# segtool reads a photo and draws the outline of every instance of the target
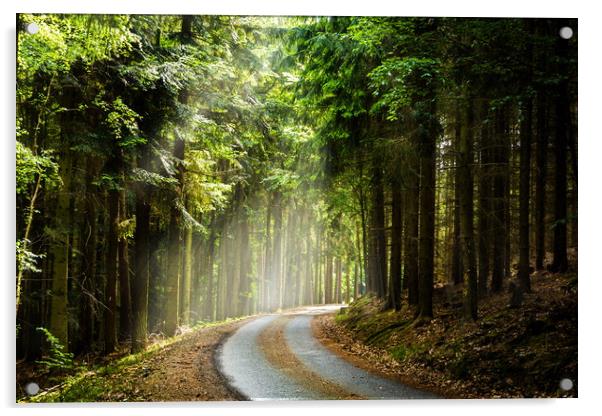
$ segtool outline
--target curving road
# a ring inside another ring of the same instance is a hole
[[[438,397],[428,392],[417,390],[401,383],[375,375],[357,367],[336,355],[320,343],[312,334],[311,321],[315,315],[329,313],[339,308],[338,304],[325,306],[309,307],[288,313],[268,315],[255,319],[240,328],[222,344],[218,352],[218,362],[220,369],[232,388],[249,400],[315,400],[338,399],[433,399]]]

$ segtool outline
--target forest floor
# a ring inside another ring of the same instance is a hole
[[[214,351],[224,338],[236,330],[246,319],[208,324],[204,327],[194,329],[185,334],[154,343],[141,353],[127,355],[116,353],[106,358],[107,364],[85,367],[81,365],[75,374],[61,377],[52,377],[48,374],[40,373],[39,368],[31,367],[17,366],[17,401],[22,402],[127,402],[151,401],[156,402],[187,401],[210,401],[239,400],[236,394],[230,390],[217,369],[214,360]],[[25,384],[36,381],[44,391],[30,398],[25,397]],[[61,381],[56,386],[46,385],[48,380]]]
[[[363,298],[338,313],[318,317],[314,322],[314,332],[322,343],[357,366],[394,378],[416,388],[425,389],[449,398],[569,397],[577,397],[577,273],[557,274],[539,272],[532,275],[532,293],[525,295],[522,306],[515,308],[509,308],[510,294],[506,292],[490,296],[479,303],[479,321],[473,322],[464,318],[461,289],[440,288],[435,290],[434,312],[435,318],[430,323],[417,325],[409,308],[404,308],[399,312],[381,310],[381,305],[371,298]],[[565,391],[560,388],[560,381],[566,377],[574,383],[572,389]]]
[[[399,381],[414,388],[450,398],[577,397],[577,273],[557,274],[543,272],[532,274],[532,293],[525,295],[522,306],[509,308],[510,294],[506,292],[488,296],[479,303],[479,319],[475,322],[465,319],[462,306],[462,288],[436,288],[434,300],[434,319],[428,323],[415,323],[412,309],[404,308],[399,312],[381,310],[381,304],[369,297],[362,298],[336,314],[316,315],[312,322],[313,335],[329,349],[364,370]],[[95,362],[75,361],[76,368],[68,374],[57,375],[42,371],[40,366],[23,363],[17,365],[17,402],[219,401],[244,399],[231,389],[217,369],[215,351],[224,339],[253,317],[233,321],[212,323],[197,327],[182,335],[154,342],[145,350],[135,355],[122,350]],[[24,390],[28,382],[39,383],[43,393],[28,398]],[[574,387],[566,392],[559,388],[560,379],[571,379]],[[265,333],[271,344],[283,337],[281,332]],[[279,352],[272,357],[273,361],[289,361]]]

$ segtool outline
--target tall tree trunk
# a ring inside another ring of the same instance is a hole
[[[419,269],[419,309],[421,318],[432,318],[433,314],[432,307],[432,300],[434,277],[434,220],[435,198],[435,163],[434,154],[435,150],[434,141],[434,137],[423,144],[424,147],[421,156],[421,169],[420,212]]]
[[[328,237],[327,247],[327,251],[325,255],[326,265],[325,264],[324,285],[324,303],[327,304],[333,303],[332,289],[333,275],[333,258],[329,251],[331,250],[330,243],[330,239]]]
[[[546,229],[545,223],[547,163],[548,147],[548,129],[547,112],[548,102],[546,93],[542,87],[537,94],[537,133],[536,154],[535,201],[535,235],[536,257],[535,269],[539,270],[544,269]]]
[[[272,263],[273,271],[270,311],[275,311],[281,307],[282,289],[282,206],[282,196],[280,192],[276,191],[274,194],[273,206],[274,228],[274,236],[273,241],[274,245],[273,250],[273,259]]]
[[[314,261],[317,261],[313,255],[312,240],[312,232],[310,221],[310,211],[306,208],[306,220],[308,224],[307,231],[308,229],[308,234],[306,237],[306,252],[305,275],[304,298],[302,304],[309,305],[314,303],[312,297],[313,290],[312,285],[313,278],[312,273],[312,265]]]
[[[392,196],[392,231],[391,236],[390,281],[389,302],[388,307],[393,308],[397,311],[401,309],[402,275],[402,266],[401,262],[402,254],[402,198],[401,185],[399,181],[395,180],[392,184],[391,194]]]
[[[348,305],[350,303],[351,295],[351,282],[349,262],[349,257],[347,260],[345,271],[345,283],[346,287],[345,288],[345,303]],[[356,264],[355,261],[354,264]]]
[[[405,226],[404,259],[404,282],[407,282],[408,294],[408,303],[413,306],[418,305],[418,272],[419,268],[418,259],[419,250],[418,243],[419,222],[418,224],[420,187],[419,180],[419,171],[420,167],[417,154],[411,154],[408,161],[409,169],[405,202],[406,212],[405,218],[406,222]]]
[[[150,208],[149,197],[150,191],[149,186],[139,181],[135,186],[135,192],[136,202],[135,206],[136,220],[136,225],[134,235],[135,252],[134,275],[131,288],[132,294],[132,352],[137,352],[142,350],[146,346],[147,332],[148,308],[148,297],[150,272],[149,268],[150,254],[149,238],[150,236]],[[148,170],[149,166],[150,149],[148,145],[145,145],[140,156],[139,167]]]
[[[82,279],[82,292],[80,300],[80,324],[81,334],[79,351],[89,350],[93,344],[94,330],[94,304],[96,300],[94,297],[96,285],[97,253],[98,240],[97,219],[97,205],[95,187],[93,183],[97,170],[97,164],[90,156],[87,161],[89,169],[86,176],[85,195],[85,214],[83,238],[84,245],[83,249],[84,257],[84,275]]]
[[[507,213],[506,196],[508,185],[506,181],[506,169],[508,168],[506,126],[506,113],[505,108],[497,110],[495,116],[495,175],[493,180],[494,206],[494,214],[493,218],[494,226],[493,253],[492,290],[495,294],[501,291],[506,273],[505,267],[507,230],[506,225],[506,217]]]
[[[521,107],[520,146],[520,168],[519,201],[519,261],[518,278],[522,291],[531,292],[530,271],[530,253],[529,230],[529,217],[531,160],[532,112],[532,101],[530,97],[525,97]],[[531,61],[532,58],[532,51],[530,47],[528,55]]]
[[[206,272],[207,280],[207,293],[203,298],[205,301],[205,319],[212,321],[215,319],[214,308],[214,263],[215,253],[216,231],[217,224],[216,223],[215,212],[212,211],[210,223],[210,232],[207,244],[207,268]]]
[[[354,288],[354,301],[363,293],[362,287],[362,271],[365,271],[364,264],[365,264],[364,257],[364,252],[362,248],[362,239],[360,236],[360,232],[361,224],[356,223],[356,234],[355,238],[356,246],[357,258],[356,262],[357,268],[355,275]]]
[[[336,275],[335,296],[335,303],[340,304],[342,301],[342,260],[340,255],[338,256],[337,256],[335,261],[336,269]]]
[[[558,36],[556,48],[559,61],[559,72],[561,80],[555,100],[555,113],[556,125],[554,139],[555,171],[554,182],[554,231],[553,262],[550,268],[555,272],[564,272],[568,269],[567,249],[567,150],[569,131],[569,120],[570,114],[567,79],[568,41]]]
[[[294,302],[294,306],[298,306],[303,303],[302,298],[303,292],[303,288],[301,280],[302,279],[301,268],[302,270],[301,254],[303,247],[299,236],[303,235],[306,231],[305,224],[305,218],[304,213],[302,208],[298,208],[296,211],[296,215],[298,218],[297,225],[298,223],[297,229],[295,245],[296,248],[295,253],[295,257],[294,261],[295,265],[295,273],[294,277],[295,285]],[[303,238],[307,239],[310,237],[306,236]]]
[[[182,325],[190,325],[191,321],[191,300],[192,278],[192,253],[193,231],[192,227],[190,226],[185,229],[184,271],[183,275],[181,292],[182,306],[181,304],[182,316]]]
[[[247,315],[250,313],[251,299],[252,294],[251,291],[250,272],[251,266],[251,257],[249,241],[249,233],[248,214],[245,207],[241,207],[239,215],[240,227],[240,234],[239,238],[240,244],[240,293],[241,315]]]
[[[219,269],[217,279],[216,313],[216,320],[223,320],[226,316],[226,304],[225,306],[226,299],[227,259],[227,249],[228,231],[225,219],[223,217],[220,222],[222,230],[219,243]]]
[[[480,133],[480,163],[478,213],[479,213],[478,228],[478,256],[479,260],[478,265],[478,292],[480,297],[484,297],[487,293],[489,280],[492,248],[492,223],[491,219],[492,213],[492,157],[491,141],[492,137],[490,123],[481,124]],[[481,108],[480,120],[483,120],[488,110],[488,104],[483,104]]]
[[[116,301],[117,293],[116,289],[117,279],[117,260],[119,240],[118,228],[119,224],[119,191],[111,188],[108,192],[108,221],[109,225],[107,239],[106,264],[106,281],[105,292],[104,327],[105,331],[104,336],[104,350],[105,354],[109,354],[115,350],[117,340],[116,333]]]
[[[58,192],[58,198],[55,217],[56,219],[56,235],[51,244],[50,251],[53,261],[52,292],[50,322],[50,332],[57,337],[61,344],[68,348],[68,287],[69,265],[69,239],[70,233],[69,229],[70,217],[69,213],[72,172],[71,174],[72,162],[67,150],[65,156],[60,165],[60,175],[63,184],[61,188]]]
[[[380,161],[376,160],[373,162],[372,179],[372,191],[371,223],[372,257],[372,266],[370,267],[372,274],[370,278],[372,287],[371,289],[378,298],[385,299],[387,280],[386,236],[385,229],[384,189],[382,168]]]
[[[120,298],[119,339],[123,341],[129,340],[131,335],[131,300],[130,281],[129,264],[128,241],[126,235],[121,235],[119,239],[118,248],[118,257]],[[121,221],[125,220],[127,217],[126,193],[125,188],[120,191],[120,199],[119,208],[120,210],[119,217]]]
[[[264,292],[263,290],[262,311],[269,311],[271,308],[270,301],[272,294],[273,287],[272,282],[272,261],[271,246],[272,242],[271,237],[271,216],[272,208],[269,203],[269,199],[266,208],[265,242],[264,268],[263,281]]]
[[[289,308],[293,305],[294,296],[296,289],[294,286],[294,259],[296,248],[295,240],[296,238],[297,217],[292,206],[289,210],[286,229],[286,240],[285,260],[286,262],[284,278],[285,287],[283,289],[284,307]]]
[[[146,190],[144,185],[138,183],[136,191],[136,226],[134,235],[135,251],[135,272],[132,284],[132,351],[137,352],[143,349],[146,343],[147,329],[147,319],[149,276],[149,262],[150,258],[149,245],[150,223],[150,205],[147,200]]]
[[[473,320],[477,320],[478,306],[478,292],[476,262],[474,238],[473,211],[473,181],[472,166],[474,162],[473,149],[473,114],[471,106],[473,100],[463,103],[463,114],[464,114],[460,136],[458,177],[457,179],[460,183],[460,194],[459,196],[460,204],[462,249],[464,260],[466,279],[468,283],[467,300],[467,312]]]
[[[464,271],[461,232],[461,227],[460,196],[463,192],[462,185],[462,181],[458,179],[461,175],[459,171],[460,167],[460,155],[462,151],[460,147],[462,140],[461,133],[462,135],[461,105],[458,105],[456,111],[455,139],[457,148],[456,153],[456,176],[454,186],[454,200],[453,215],[454,219],[453,228],[452,265],[451,282],[455,285],[463,283]]]
[[[182,195],[184,176],[184,169],[183,164],[185,152],[185,143],[181,136],[177,134],[174,146],[173,155],[177,162],[177,171],[176,175],[177,183],[177,188],[174,194],[170,212],[169,237],[166,291],[166,308],[165,331],[169,337],[175,334],[179,323],[181,264],[182,234]]]

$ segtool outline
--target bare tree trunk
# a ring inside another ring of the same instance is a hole
[[[420,191],[419,184],[419,166],[417,155],[410,155],[408,182],[406,193],[406,213],[405,217],[406,223],[405,227],[404,258],[404,281],[407,282],[408,292],[408,303],[413,306],[418,305],[418,271],[419,267],[418,262],[418,237],[419,225],[418,221],[419,207],[419,195]]]
[[[566,80],[568,52],[568,40],[558,37],[556,47],[559,58],[559,72],[562,78],[558,90],[558,94],[555,100],[555,110],[556,124],[554,140],[555,170],[554,211],[554,231],[553,262],[550,269],[555,272],[564,272],[568,269],[567,250],[567,156],[567,150],[569,131],[569,120],[570,114],[567,79]]]
[[[239,216],[240,234],[239,238],[240,246],[240,290],[239,292],[241,308],[240,315],[248,315],[250,312],[251,294],[250,287],[250,279],[251,257],[249,241],[249,232],[248,215],[245,207],[241,207],[239,211]]]
[[[532,105],[531,98],[527,97],[521,107],[520,149],[520,183],[519,206],[519,262],[518,279],[521,285],[521,290],[531,292],[530,275],[530,254],[529,231],[529,217],[531,158],[532,112]]]
[[[460,183],[460,193],[459,197],[460,201],[461,227],[462,249],[464,258],[465,272],[467,276],[468,287],[467,296],[467,312],[473,320],[477,320],[478,308],[478,295],[476,261],[474,240],[473,197],[473,181],[472,166],[474,162],[473,149],[473,115],[471,107],[472,102],[466,102],[462,111],[464,115],[461,129],[458,179]]]
[[[507,213],[506,196],[508,189],[506,170],[508,168],[506,126],[505,109],[498,109],[495,115],[496,124],[495,131],[495,139],[496,147],[494,151],[495,157],[495,174],[493,182],[494,202],[493,200],[494,210],[493,222],[494,220],[493,259],[493,263],[492,284],[491,288],[493,292],[501,292],[506,274],[505,266],[507,239],[506,217]]]
[[[381,165],[379,161],[375,160],[372,173],[372,196],[371,219],[371,240],[373,245],[371,258],[372,262],[370,269],[372,274],[369,278],[372,283],[370,288],[377,297],[385,300],[387,281],[386,237],[385,230],[385,217],[383,177]]]
[[[59,339],[60,343],[68,349],[68,286],[69,264],[69,238],[70,234],[69,227],[69,211],[72,173],[71,172],[71,159],[68,152],[61,162],[60,169],[60,175],[63,185],[59,191],[55,219],[56,217],[56,236],[51,243],[50,252],[53,260],[52,293],[50,321],[50,332]]]
[[[118,248],[119,279],[120,297],[119,339],[122,341],[130,340],[131,334],[131,316],[132,312],[131,301],[129,263],[128,242],[127,237],[122,235],[119,239]],[[120,212],[119,216],[121,221],[127,219],[126,192],[123,188],[120,193],[120,205],[119,203]]]
[[[146,186],[142,184],[138,184],[136,190],[136,227],[134,236],[135,246],[135,271],[134,278],[132,282],[132,351],[137,352],[143,349],[146,343],[147,331],[147,318],[149,275],[149,244],[150,218],[150,205],[147,200],[147,191]]]
[[[107,240],[106,263],[106,275],[105,298],[104,321],[105,326],[104,341],[104,353],[108,354],[114,351],[117,343],[116,330],[116,303],[117,265],[117,260],[119,240],[118,230],[119,218],[119,191],[115,189],[108,190],[108,218],[109,226]]]
[[[401,262],[402,256],[402,200],[401,184],[397,181],[393,181],[391,190],[392,200],[392,231],[391,236],[390,279],[390,291],[388,307],[393,308],[397,311],[401,309],[402,275],[402,266]]]
[[[478,292],[480,297],[487,295],[489,278],[491,269],[490,264],[492,245],[492,223],[491,219],[492,213],[492,170],[491,166],[492,160],[491,156],[492,152],[491,145],[491,128],[489,124],[483,124],[480,129],[481,134],[480,141],[480,166],[479,189],[479,201],[478,243],[479,241],[478,252],[479,261],[478,270]],[[488,105],[484,103],[481,109],[481,119],[484,118]]]
[[[434,225],[435,203],[435,136],[423,138],[421,155],[420,156],[420,172],[421,176],[420,197],[420,217],[419,221],[420,225],[419,256],[419,305],[420,317],[424,319],[433,318],[432,301],[434,278]]]
[[[458,149],[457,148],[456,165],[456,175],[454,187],[454,215],[452,257],[452,273],[451,280],[454,285],[457,285],[463,283],[464,277],[464,271],[462,247],[461,230],[460,196],[463,190],[462,187],[462,182],[459,178],[460,174],[460,158],[459,154],[463,151],[459,148],[462,141],[462,125],[460,104],[458,105],[456,111],[456,116],[455,137]]]
[[[275,192],[274,197],[273,213],[274,221],[274,237],[273,260],[273,277],[271,295],[271,301],[270,310],[274,311],[280,308],[282,305],[281,301],[282,297],[282,197],[280,192]]]
[[[547,164],[548,146],[548,131],[547,112],[548,100],[545,92],[542,87],[538,92],[537,97],[537,141],[536,148],[535,207],[535,232],[536,260],[535,267],[538,271],[544,268],[546,231],[545,222]]]

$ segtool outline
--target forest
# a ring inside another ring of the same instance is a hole
[[[410,310],[418,326],[437,318],[433,300],[440,288],[459,287],[462,316],[471,322],[480,320],[480,302],[495,293],[512,293],[513,308],[531,291],[531,275],[539,270],[562,274],[577,269],[577,39],[558,36],[562,27],[578,28],[576,19],[377,17],[273,17],[162,15],[23,15],[17,15],[16,224],[16,337],[18,362],[33,362],[47,355],[49,344],[77,357],[143,350],[153,338],[175,336],[198,324],[316,304],[349,304],[367,296],[378,300],[381,310]],[[34,35],[22,28],[33,21],[38,29]]]

